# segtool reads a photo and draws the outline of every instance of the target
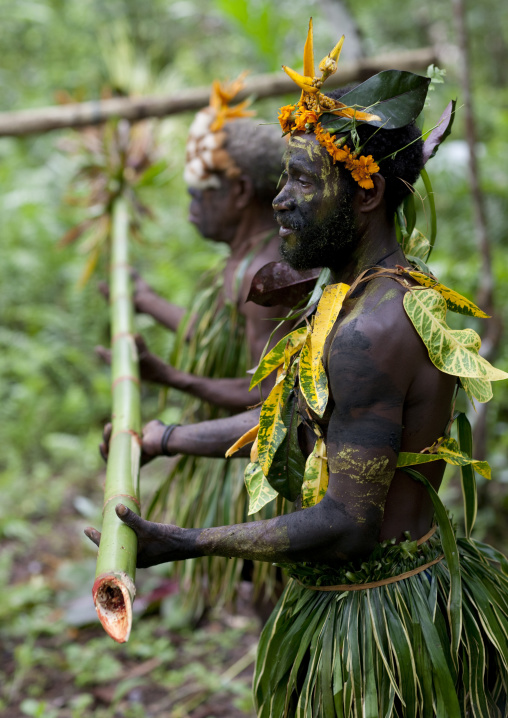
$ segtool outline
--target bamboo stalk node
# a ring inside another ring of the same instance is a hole
[[[125,572],[103,574],[97,577],[94,583],[92,591],[95,607],[100,621],[106,633],[118,643],[128,642],[132,624],[132,605],[136,591],[134,583]]]
[[[121,494],[116,494],[110,497],[104,502],[102,512],[104,515],[104,511],[111,501],[120,499],[125,498],[132,500],[141,510],[141,504],[138,498],[130,494],[123,493]]]

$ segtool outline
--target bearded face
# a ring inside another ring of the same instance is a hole
[[[284,171],[285,185],[273,203],[276,219],[280,226],[281,247],[280,251],[283,258],[295,269],[307,269],[324,266],[337,270],[347,263],[358,239],[354,209],[352,203],[354,192],[342,179],[328,154],[309,136],[296,136],[291,139],[284,160]]]

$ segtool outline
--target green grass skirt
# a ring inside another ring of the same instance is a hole
[[[474,540],[458,539],[462,593],[462,623],[458,655],[452,656],[448,607],[450,576],[445,559],[414,576],[391,584],[364,590],[326,592],[310,590],[294,579],[289,582],[261,635],[254,679],[254,698],[259,718],[282,718],[290,715],[299,718],[389,718],[393,716],[417,718],[505,717],[508,713],[508,564],[502,554]],[[385,549],[390,561],[375,556],[354,571],[347,567],[333,584],[331,575],[326,577],[327,585],[375,581],[402,573],[428,562],[443,552],[437,535],[424,546],[412,551],[402,544]],[[316,584],[316,570],[303,567],[294,568],[301,581]]]

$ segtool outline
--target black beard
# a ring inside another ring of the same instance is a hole
[[[295,213],[284,212],[283,216],[279,213],[279,218],[283,219],[284,226],[294,230],[297,240],[296,245],[291,246],[283,239],[280,248],[280,253],[283,259],[294,269],[301,270],[319,267],[326,267],[337,270],[348,263],[350,256],[357,243],[357,233],[355,217],[350,198],[344,196],[343,200],[334,212],[321,222],[303,218],[299,212]]]

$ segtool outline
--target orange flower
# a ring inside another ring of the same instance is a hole
[[[280,108],[279,112],[278,117],[279,122],[284,133],[289,132],[292,128],[294,123],[294,119],[292,115],[296,105],[287,105]]]
[[[355,166],[352,171],[352,175],[356,182],[364,189],[372,189],[374,185],[370,175],[379,172],[379,167],[371,155],[367,156],[362,156],[355,160]]]
[[[317,125],[319,118],[315,111],[310,111],[302,108],[296,117],[295,128],[300,131],[306,131],[307,129],[306,125]]]
[[[348,148],[339,147],[335,144],[333,144],[333,147],[327,148],[333,159],[334,164],[337,161],[341,162],[345,162],[348,158],[349,154]]]

